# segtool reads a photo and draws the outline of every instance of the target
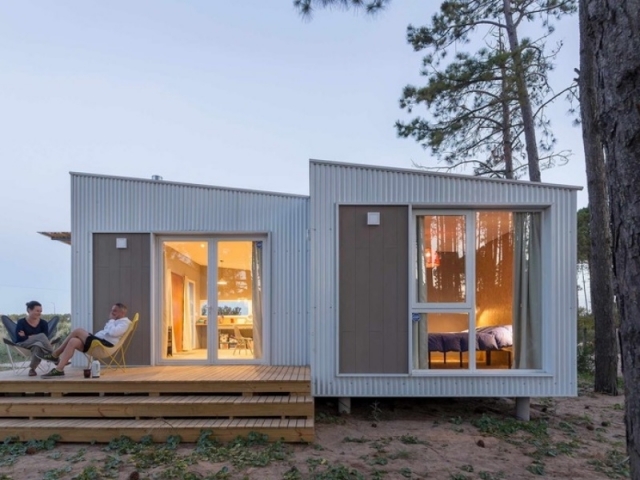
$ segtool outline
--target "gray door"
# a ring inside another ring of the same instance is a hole
[[[136,312],[140,315],[138,326],[127,352],[126,361],[128,365],[151,365],[150,346],[150,234],[108,233],[108,234],[93,234],[93,332],[101,330],[108,319],[110,307],[115,303],[120,302],[128,306],[128,315],[131,319]],[[126,239],[126,248],[116,248],[116,239]]]
[[[408,270],[409,266],[408,249],[408,207],[402,206],[340,206],[339,214],[339,373],[408,373]],[[380,212],[380,225],[367,225],[367,212]]]

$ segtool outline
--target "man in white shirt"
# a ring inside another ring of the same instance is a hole
[[[131,321],[126,317],[127,311],[127,307],[121,303],[117,303],[112,306],[110,313],[110,318],[102,330],[93,334],[81,328],[74,329],[61,345],[50,354],[42,355],[40,358],[56,363],[56,367],[46,374],[42,375],[43,378],[50,378],[64,376],[64,368],[69,362],[75,351],[86,352],[88,351],[93,341],[97,340],[107,347],[112,347],[118,344],[122,337],[129,327]]]

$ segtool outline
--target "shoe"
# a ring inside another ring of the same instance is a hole
[[[46,354],[38,355],[39,354],[35,355],[42,360],[45,360],[53,363],[57,365],[58,365],[59,361],[59,358],[52,355],[53,354],[47,353]]]
[[[29,369],[28,374],[28,376],[37,376],[37,372],[33,369]]]
[[[63,376],[65,375],[64,371],[60,371],[55,368],[53,368],[47,373],[40,376],[43,378],[51,378]]]

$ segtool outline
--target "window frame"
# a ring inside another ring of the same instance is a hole
[[[421,209],[412,209],[411,216],[411,256],[412,268],[409,269],[412,276],[410,283],[410,295],[411,299],[410,310],[411,320],[415,314],[426,314],[435,313],[467,314],[468,322],[469,338],[475,338],[475,325],[476,321],[475,308],[475,252],[475,216],[476,210],[462,209]],[[417,270],[418,266],[417,223],[419,217],[428,216],[460,216],[465,218],[465,232],[466,236],[465,247],[466,251],[465,266],[465,302],[452,303],[430,302],[418,302]],[[475,342],[469,341],[468,361],[468,368],[453,371],[465,373],[476,371],[476,355]],[[451,370],[416,369],[412,363],[410,370],[414,372],[451,372]],[[413,328],[410,328],[410,345],[413,349]],[[468,288],[471,284],[474,288]],[[473,235],[468,234],[471,230]]]
[[[410,371],[413,376],[453,376],[484,375],[489,376],[502,375],[517,376],[546,373],[548,365],[545,353],[548,347],[547,336],[548,328],[544,313],[544,281],[542,285],[542,306],[543,310],[541,338],[543,353],[541,369],[477,369],[476,360],[477,353],[475,342],[469,341],[468,356],[469,360],[467,369],[420,369],[415,367],[412,360],[414,344],[413,321],[415,314],[446,313],[467,313],[469,321],[468,330],[470,339],[476,336],[476,214],[481,212],[502,211],[514,214],[524,212],[540,214],[541,223],[541,243],[543,252],[545,248],[546,226],[545,209],[537,206],[488,206],[480,208],[467,207],[450,209],[421,207],[411,209],[410,236],[410,268],[409,293],[410,297],[409,318]],[[465,261],[465,287],[466,298],[464,303],[439,303],[418,301],[417,278],[418,259],[417,230],[417,218],[427,216],[447,215],[460,215],[465,216],[466,241],[467,257]],[[540,259],[543,279],[546,262],[544,256]]]
[[[186,367],[190,365],[271,365],[271,359],[271,249],[272,240],[270,232],[257,232],[244,233],[206,232],[156,232],[152,234],[155,250],[153,254],[155,259],[153,266],[154,285],[153,289],[155,297],[153,304],[155,311],[160,312],[159,318],[161,319],[164,306],[164,267],[163,246],[165,242],[207,242],[208,260],[207,287],[207,298],[213,300],[209,303],[210,311],[217,311],[218,246],[220,242],[241,241],[254,242],[263,241],[263,263],[262,267],[263,275],[262,283],[263,291],[263,323],[262,358],[224,359],[218,358],[217,348],[215,354],[213,346],[218,345],[217,337],[218,333],[217,321],[213,321],[209,313],[207,324],[216,326],[207,330],[207,357],[203,359],[195,359],[184,361],[179,361],[163,357],[161,345],[162,326],[155,321],[151,328],[153,365],[177,365]]]

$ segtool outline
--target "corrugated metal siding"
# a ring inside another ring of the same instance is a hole
[[[71,174],[72,209],[72,308],[75,326],[92,329],[92,232],[211,233],[270,233],[271,249],[270,296],[271,330],[270,365],[309,365],[309,288],[308,284],[309,256],[308,237],[309,201],[308,197],[151,181],[80,174]],[[152,279],[158,280],[158,271],[152,269]],[[159,319],[151,319],[158,325]],[[152,288],[154,298],[156,291]]]
[[[570,396],[576,394],[576,197],[575,188],[525,183],[492,181],[475,177],[452,176],[324,162],[312,162],[310,179],[311,213],[311,313],[312,330],[311,351],[313,391],[316,396]],[[336,248],[337,204],[368,204],[405,204],[415,207],[505,207],[511,208],[548,206],[543,212],[544,226],[543,248],[548,252],[544,257],[543,302],[546,375],[531,376],[511,371],[505,374],[439,374],[404,376],[337,376],[337,252]]]

